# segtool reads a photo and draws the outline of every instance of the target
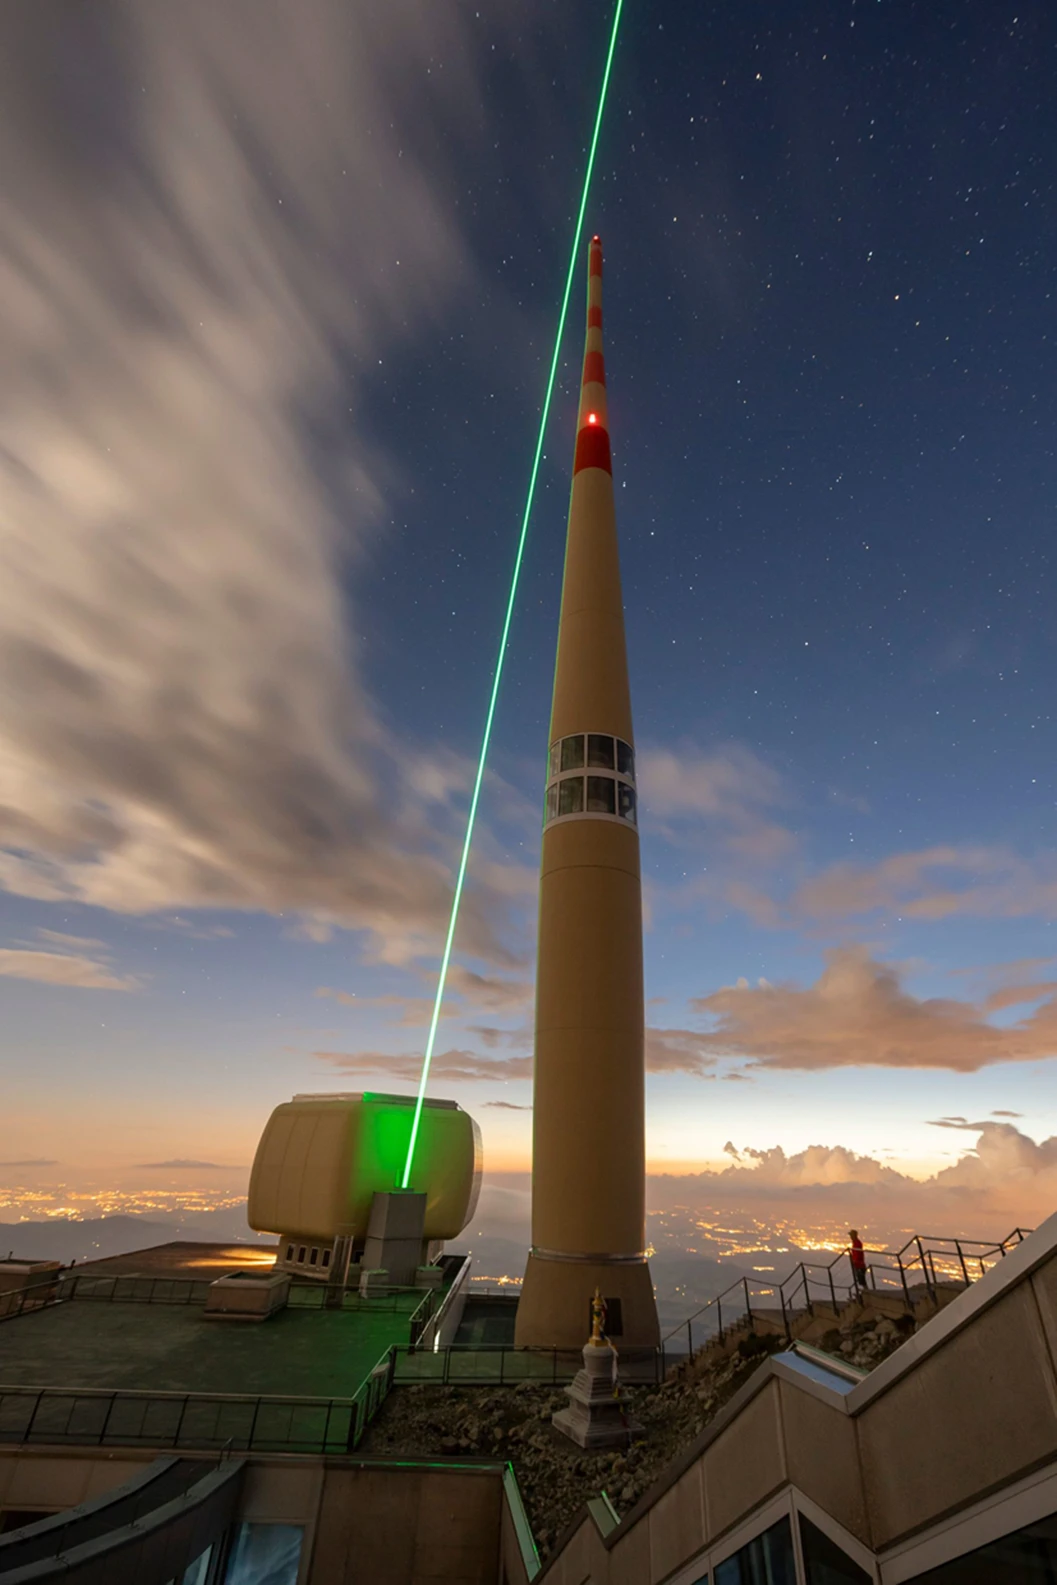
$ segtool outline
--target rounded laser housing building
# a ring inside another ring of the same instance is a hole
[[[299,1095],[275,1108],[262,1134],[251,1170],[247,1215],[251,1228],[280,1236],[276,1268],[328,1279],[336,1262],[357,1263],[365,1245],[374,1194],[392,1192],[403,1169],[415,1103],[413,1097],[371,1093]],[[474,1215],[480,1190],[482,1163],[481,1136],[477,1122],[453,1100],[427,1099],[424,1104],[415,1151],[415,1189],[425,1194],[422,1263],[463,1230]]]

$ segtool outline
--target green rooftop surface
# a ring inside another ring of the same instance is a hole
[[[261,1323],[205,1320],[201,1306],[72,1300],[0,1323],[0,1385],[7,1387],[114,1388],[143,1391],[327,1397],[351,1397],[389,1347],[409,1342],[409,1314],[422,1301],[421,1293],[411,1293],[401,1309],[338,1311],[287,1308]]]

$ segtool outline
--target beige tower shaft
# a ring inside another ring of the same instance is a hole
[[[602,252],[596,237],[589,251],[587,334],[578,418],[552,712],[541,870],[536,1009],[531,1249],[517,1315],[517,1345],[580,1348],[590,1329],[590,1300],[597,1286],[608,1302],[607,1329],[619,1344],[653,1346],[659,1338],[652,1284],[644,1252],[644,1027],[641,891],[632,728],[602,349]]]

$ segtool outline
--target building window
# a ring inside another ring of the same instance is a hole
[[[273,1524],[241,1523],[237,1527],[224,1578],[224,1585],[296,1585],[300,1561],[303,1531],[300,1526]]]
[[[298,1263],[304,1263],[306,1254],[306,1250],[305,1246],[300,1246],[299,1248],[297,1257]]]
[[[586,804],[587,812],[612,814],[616,813],[616,784],[611,777],[589,776],[587,780],[587,797]]]
[[[294,1246],[292,1243],[287,1245],[285,1259],[288,1261],[293,1261],[294,1257]]]
[[[544,827],[556,819],[571,815],[589,814],[626,820],[633,825],[637,824],[633,750],[629,744],[609,734],[591,733],[573,735],[556,741],[550,746],[544,817]],[[582,777],[577,773],[585,769],[607,774]]]
[[[583,777],[573,777],[561,781],[557,784],[558,794],[558,815],[564,815],[583,812]]]
[[[1057,1577],[1057,1516],[1051,1516],[914,1577],[910,1585],[1000,1585],[1047,1585]]]
[[[596,734],[589,734],[587,740],[587,768],[597,768],[611,770],[615,769],[614,740],[611,736]]]
[[[310,1251],[309,1260],[309,1265],[317,1265],[319,1252],[318,1247],[313,1247]]]
[[[755,1538],[731,1557],[719,1564],[714,1571],[715,1585],[796,1585],[796,1574],[790,1521],[787,1515],[775,1525]]]
[[[322,1257],[322,1263],[323,1268],[327,1268],[330,1264],[332,1251],[329,1249],[324,1249]]]
[[[801,1542],[807,1585],[872,1585],[873,1576],[850,1558],[842,1549],[801,1513],[799,1523]]]
[[[564,738],[561,743],[561,771],[568,771],[584,768],[584,744],[582,735]]]
[[[180,1585],[206,1585],[213,1549],[211,1545],[189,1565],[180,1578]]]

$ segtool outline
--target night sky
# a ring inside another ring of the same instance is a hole
[[[0,16],[0,134],[13,157],[0,206],[5,361],[0,440],[0,1184],[240,1183],[267,1111],[305,1089],[413,1088],[513,558],[611,15],[599,0],[335,0],[70,6],[39,0]],[[719,6],[626,0],[505,675],[434,1084],[480,1117],[493,1170],[528,1166],[536,864],[590,232],[604,239],[608,395],[641,787],[649,1026],[648,1154],[654,1170],[704,1170],[707,1189],[827,1185],[943,1178],[1014,1221],[1041,1217],[1057,1191],[1057,867],[1053,836],[1057,14],[1044,2],[870,0]]]

